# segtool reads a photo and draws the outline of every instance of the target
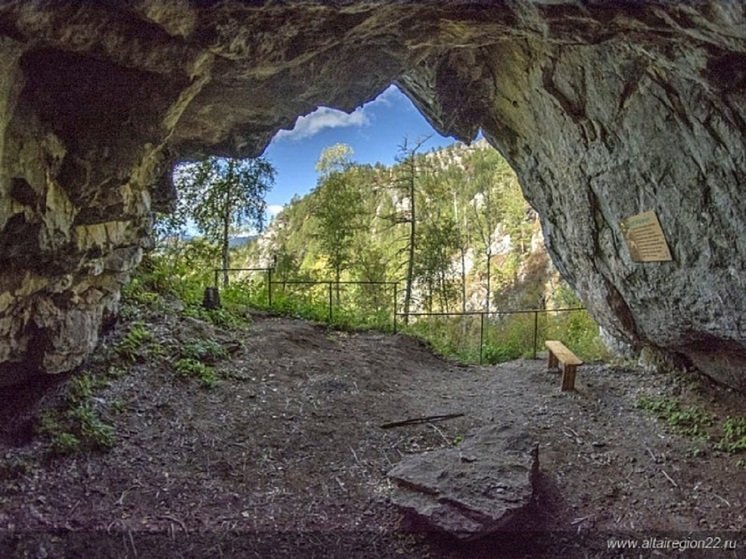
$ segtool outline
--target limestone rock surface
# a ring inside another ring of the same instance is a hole
[[[561,0],[292,1],[114,0],[8,0],[0,3],[0,379],[6,383],[35,370],[58,372],[78,365],[96,342],[100,326],[116,314],[120,287],[149,245],[150,211],[168,206],[174,195],[169,173],[175,161],[204,154],[259,155],[275,132],[322,104],[350,111],[395,82],[440,132],[470,141],[480,128],[516,169],[526,196],[540,214],[547,247],[560,272],[574,285],[607,334],[636,350],[645,348],[746,390],[746,149],[746,26],[743,2],[720,0],[621,2]],[[623,218],[648,210],[656,211],[673,257],[669,263],[633,262],[619,226]]]
[[[535,479],[539,469],[538,446],[527,434],[510,425],[492,425],[482,428],[466,438],[459,447],[449,447],[405,458],[387,474],[397,485],[392,495],[392,502],[404,510],[415,514],[432,528],[443,531],[463,540],[474,540],[510,526],[532,503]]]

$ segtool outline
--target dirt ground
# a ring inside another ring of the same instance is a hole
[[[193,335],[214,335],[233,352],[231,359],[218,363],[219,381],[211,390],[178,376],[163,361],[138,363],[97,391],[93,400],[103,418],[114,426],[118,443],[109,451],[49,457],[45,438],[36,434],[41,413],[59,403],[65,383],[45,381],[21,393],[6,389],[2,395],[0,454],[0,557],[395,557],[418,558],[535,557],[683,557],[672,550],[622,552],[608,550],[608,538],[710,538],[722,548],[701,551],[701,557],[746,557],[746,468],[734,457],[672,431],[661,420],[635,406],[641,396],[670,396],[705,408],[719,417],[745,414],[742,397],[707,383],[628,368],[591,364],[580,367],[576,392],[561,393],[559,374],[546,371],[544,360],[522,360],[495,366],[461,366],[434,355],[424,343],[401,335],[341,332],[299,320],[256,315],[251,326],[240,332],[204,331]],[[403,517],[388,500],[391,488],[385,473],[404,456],[455,443],[474,428],[489,423],[513,422],[523,426],[539,443],[540,476],[533,508],[508,531],[468,545],[427,531],[413,519]],[[452,412],[465,415],[448,421],[381,429],[382,423]],[[165,318],[153,326],[158,337],[172,341],[182,326],[175,318]],[[122,334],[115,331],[103,344],[90,369],[95,370]]]

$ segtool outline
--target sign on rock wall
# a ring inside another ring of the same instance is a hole
[[[621,228],[629,247],[630,253],[633,260],[638,262],[671,261],[672,259],[666,240],[658,219],[654,211],[648,211],[623,219],[620,224]]]

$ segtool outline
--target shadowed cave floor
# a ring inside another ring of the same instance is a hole
[[[114,426],[118,444],[108,451],[49,458],[43,437],[33,435],[39,416],[63,397],[59,383],[2,394],[0,454],[0,557],[15,557],[591,557],[622,556],[606,550],[609,535],[688,537],[713,536],[739,540],[739,549],[706,557],[741,557],[744,552],[746,470],[735,457],[667,429],[665,424],[635,405],[641,396],[672,396],[721,416],[744,414],[743,401],[736,395],[707,383],[600,364],[580,368],[576,393],[560,393],[558,374],[547,372],[543,361],[517,361],[496,366],[461,366],[437,357],[421,342],[401,335],[340,332],[299,320],[256,315],[253,324],[240,332],[212,331],[234,354],[217,365],[220,381],[209,391],[194,381],[177,377],[163,362],[139,363],[98,391],[92,400],[104,419]],[[540,475],[534,508],[516,522],[515,530],[466,545],[427,532],[388,503],[390,486],[385,473],[405,455],[440,447],[489,422],[514,422],[525,427],[539,442]],[[380,429],[382,423],[408,418],[462,412],[464,417],[438,423]],[[152,326],[157,337],[167,338],[184,325],[166,316]],[[98,351],[104,356],[121,335],[115,328]],[[189,319],[195,336],[207,333],[197,320]],[[682,557],[666,550],[660,557]],[[94,357],[90,370],[103,365]]]

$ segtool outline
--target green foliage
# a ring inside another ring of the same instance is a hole
[[[52,454],[61,455],[73,454],[79,450],[81,446],[80,440],[72,433],[62,431],[53,435],[50,449]]]
[[[217,326],[229,329],[237,329],[246,325],[248,321],[248,318],[224,306],[216,309],[206,309],[198,305],[194,305],[186,308],[183,313],[184,315],[209,322]]]
[[[416,217],[412,304],[417,310],[453,311],[489,305],[493,312],[485,324],[482,360],[488,364],[534,354],[534,347],[541,350],[545,339],[560,339],[585,361],[606,357],[596,323],[584,312],[539,315],[535,341],[533,315],[504,315],[493,310],[535,305],[544,292],[546,281],[546,259],[536,259],[529,271],[531,235],[539,227],[535,216],[522,196],[520,186],[508,163],[495,150],[483,145],[457,146],[424,155],[405,146],[395,167],[352,164],[349,146],[338,145],[324,151],[319,161],[320,180],[310,195],[293,199],[276,218],[270,241],[240,250],[253,266],[274,262],[271,311],[313,320],[326,321],[343,328],[392,328],[394,307],[394,288],[345,285],[344,281],[399,281],[397,306],[402,311],[410,253],[412,220]],[[125,299],[156,311],[167,296],[184,301],[183,313],[229,329],[246,326],[249,308],[271,308],[266,273],[232,275],[230,284],[221,288],[221,309],[207,310],[200,305],[204,288],[215,283],[211,271],[220,264],[222,240],[185,240],[171,234],[128,288]],[[480,361],[480,332],[478,319],[421,319],[407,330],[429,341],[438,352],[469,362]],[[182,188],[181,227],[185,222],[186,210],[198,204],[202,186],[219,175],[208,161],[183,168],[176,175]],[[561,287],[549,303],[575,307],[579,301],[570,290]],[[334,281],[330,313],[328,284],[314,286],[292,284],[309,278]],[[142,352],[124,346],[124,356],[135,361]],[[158,348],[145,342],[145,352],[156,357]],[[214,200],[207,215],[227,206]],[[142,310],[134,310],[130,319],[138,321]],[[533,274],[532,284],[526,288],[526,276]],[[223,171],[232,172],[228,162],[223,162]],[[181,355],[201,361],[200,356]],[[498,240],[503,248],[493,249]],[[225,219],[220,232],[225,233]]]
[[[504,314],[493,313],[489,318],[485,315],[481,356],[483,364],[493,364],[533,356],[534,351],[543,351],[545,339],[557,339],[557,335],[547,338],[547,333],[562,334],[561,338],[584,360],[601,359],[606,353],[598,335],[598,328],[587,316],[586,311],[574,311],[570,313],[557,313],[558,317],[548,317],[541,312],[537,317],[537,337],[534,341],[534,313]],[[445,356],[454,358],[467,363],[480,363],[480,350],[479,346],[481,322],[480,315],[443,317],[421,317],[409,325],[402,327],[404,331],[430,343],[435,351]],[[582,325],[583,329],[571,327],[576,322]]]
[[[716,445],[716,449],[733,454],[746,451],[746,417],[740,417],[729,417],[722,423],[722,436],[720,441]]]
[[[131,324],[128,332],[117,346],[116,350],[120,357],[131,363],[144,360],[147,356],[147,347],[152,338],[152,334],[147,329],[146,325],[142,322],[135,322]]]
[[[179,375],[198,379],[204,387],[211,388],[216,384],[217,380],[214,369],[198,360],[198,359],[186,357],[178,359],[174,365],[174,369]]]
[[[422,310],[448,311],[465,309],[468,303],[472,310],[483,310],[484,293],[490,276],[490,307],[510,307],[504,301],[520,281],[529,256],[531,235],[538,227],[537,218],[523,198],[519,183],[507,162],[493,149],[485,145],[466,147],[459,145],[426,154],[417,153],[417,147],[403,146],[396,165],[390,168],[353,164],[343,146],[336,146],[331,157],[322,156],[324,170],[318,186],[309,196],[295,198],[276,219],[271,244],[255,248],[247,254],[248,261],[276,261],[276,279],[331,279],[352,280],[399,281],[401,285],[399,307],[403,309],[409,271],[410,245],[414,244],[412,307]],[[493,255],[497,234],[510,237],[509,249]],[[544,259],[535,272],[546,280]],[[411,237],[412,223],[416,219],[414,242]]]
[[[179,357],[174,364],[174,371],[179,375],[185,377],[198,379],[204,388],[211,388],[216,384],[217,380],[216,372],[212,365],[220,361],[228,358],[228,354],[224,347],[213,340],[197,340],[181,347],[179,353]]]
[[[64,406],[45,412],[40,419],[39,432],[50,439],[50,452],[54,455],[67,455],[83,450],[105,450],[113,447],[116,443],[116,437],[114,427],[102,421],[92,402],[92,398],[96,389],[104,385],[105,381],[96,381],[91,374],[86,373],[76,377],[68,384]]]
[[[336,173],[342,172],[351,167],[351,158],[354,152],[350,145],[338,143],[324,149],[321,154],[319,159],[316,164],[315,169],[324,177]]]
[[[239,160],[214,157],[210,157],[202,161],[180,165],[174,173],[177,190],[179,195],[176,212],[170,217],[161,221],[161,228],[166,238],[180,238],[190,219],[206,239],[218,245],[221,249],[222,267],[229,268],[229,238],[232,231],[248,225],[262,230],[266,206],[264,198],[274,181],[275,170],[265,158]]]
[[[669,425],[675,431],[688,436],[705,439],[709,437],[707,430],[714,424],[714,417],[703,409],[697,406],[685,408],[676,400],[660,397],[653,398],[641,397],[637,403],[637,407],[650,411]]]
[[[523,352],[520,348],[510,345],[502,346],[493,345],[489,342],[484,345],[483,352],[483,362],[489,364],[495,364],[509,361],[517,359],[521,357]]]
[[[352,259],[356,232],[361,228],[360,219],[363,213],[360,203],[362,198],[354,180],[355,175],[351,170],[351,164],[348,159],[352,148],[339,144],[324,151],[317,166],[323,173],[315,192],[315,205],[314,218],[317,222],[317,235],[321,255],[325,260],[336,281],[340,281],[343,268],[349,265]]]
[[[219,253],[216,246],[201,239],[195,239],[187,243],[174,243],[162,247],[157,251],[146,256],[134,275],[123,289],[123,306],[141,307],[162,313],[165,309],[164,303],[167,297],[176,298],[193,305],[201,300],[204,285],[208,285],[212,277],[211,271]],[[136,315],[127,318],[138,319]]]
[[[468,363],[479,363],[479,342],[480,338],[479,331],[480,325],[479,316],[451,317],[436,317],[418,317],[417,320],[401,327],[402,332],[412,335],[427,342],[436,353]]]
[[[449,303],[455,296],[453,286],[448,276],[451,268],[453,255],[457,248],[456,241],[458,237],[456,225],[450,216],[428,220],[421,224],[417,231],[416,258],[414,269],[416,279],[425,287],[425,308],[430,311],[439,309],[450,310]]]
[[[92,397],[94,390],[98,385],[91,374],[83,374],[72,379],[68,385],[67,400],[71,403],[76,404],[87,400]]]
[[[114,429],[111,425],[104,423],[89,404],[82,403],[68,411],[68,418],[74,426],[74,429],[79,432],[80,439],[93,448],[106,449],[113,447],[116,441]]]
[[[557,288],[554,292],[553,297],[557,308],[572,308],[582,306],[582,302],[575,292],[567,284],[563,282]]]
[[[679,401],[673,399],[661,397],[641,397],[637,403],[637,407],[650,411],[660,419],[665,421],[674,431],[704,441],[715,439],[714,448],[727,453],[734,454],[746,451],[746,416],[728,417],[718,424],[716,417],[704,410],[698,406],[683,407]],[[692,456],[698,456],[704,453],[704,449],[695,446],[691,452]]]
[[[173,234],[184,228],[188,219],[193,219],[199,230],[215,243],[222,243],[226,219],[229,226],[238,226],[250,224],[260,228],[263,222],[265,207],[264,197],[274,181],[275,170],[265,158],[247,159],[234,159],[210,157],[199,162],[182,164],[174,172],[176,186],[179,196],[177,207],[169,224],[161,223],[160,230],[167,234]]]
[[[602,360],[608,358],[608,351],[600,338],[599,327],[587,311],[582,310],[567,312],[549,312],[541,317],[539,324],[540,347],[543,347],[543,342],[548,339],[556,339],[560,340],[583,360],[587,361]]]
[[[228,354],[224,347],[212,340],[197,340],[197,341],[187,344],[182,347],[180,352],[182,357],[209,363],[213,363],[227,358]]]
[[[312,295],[304,297],[280,292],[273,295],[273,303],[272,310],[283,315],[317,321],[329,321],[329,311],[328,300],[320,299],[316,298]]]

